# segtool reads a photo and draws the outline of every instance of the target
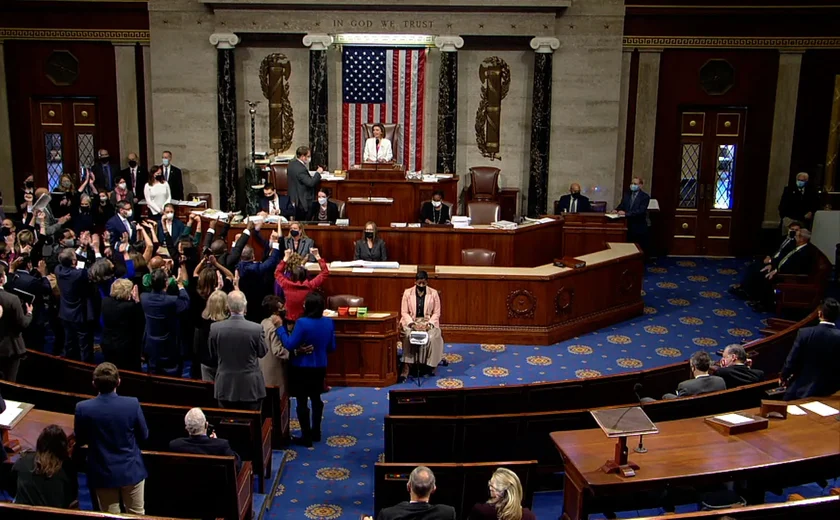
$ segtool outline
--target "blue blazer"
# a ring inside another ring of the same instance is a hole
[[[116,248],[116,244],[120,241],[122,235],[126,230],[119,215],[115,215],[106,222],[106,229],[110,235],[110,246],[114,249]],[[129,238],[130,243],[134,243],[136,240],[136,231],[133,227]],[[133,219],[129,219],[130,223]]]
[[[642,234],[647,233],[647,212],[650,200],[650,195],[641,190],[639,190],[635,201],[631,203],[632,197],[632,192],[628,191],[625,193],[620,205],[615,209],[625,211],[629,233]]]
[[[308,355],[292,357],[291,364],[296,367],[319,368],[327,368],[327,354],[336,350],[334,323],[330,318],[320,318],[301,318],[296,321],[292,335],[288,334],[285,327],[281,325],[276,332],[286,349],[293,350],[303,345],[310,345],[314,346],[314,352]]]
[[[840,379],[837,375],[840,371],[840,331],[834,326],[826,324],[819,325],[800,329],[780,375],[784,381],[793,376],[793,380],[790,384],[785,394],[785,400],[799,399],[814,396],[828,396],[840,390]]]
[[[245,294],[247,301],[247,318],[251,321],[259,322],[264,318],[262,310],[262,299],[271,293],[274,272],[281,259],[280,250],[269,247],[270,255],[264,262],[250,261],[243,261],[238,264],[239,278],[239,289]]]
[[[171,357],[178,357],[180,350],[178,344],[178,334],[179,326],[178,315],[189,309],[190,299],[186,289],[180,289],[178,295],[174,296],[156,292],[141,293],[140,298],[145,317],[145,351],[155,360],[167,360]]]
[[[287,218],[287,219],[295,216],[295,208],[289,196],[277,194],[279,208],[281,215]],[[269,212],[269,205],[270,199],[263,196],[260,197],[260,211]]]
[[[60,264],[55,268],[56,279],[60,292],[59,319],[75,323],[83,323],[94,320],[94,313],[91,298],[91,291],[87,269],[79,269],[72,267],[65,267]]]
[[[148,477],[138,443],[148,438],[149,432],[138,398],[119,396],[114,392],[80,402],[76,405],[74,430],[78,446],[88,444],[87,467],[87,479],[92,488],[111,488],[134,485]]]

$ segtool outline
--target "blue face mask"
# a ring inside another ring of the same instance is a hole
[[[640,186],[636,184],[631,184],[630,187],[630,191],[635,192],[639,190]]]
[[[803,188],[806,184],[807,181],[798,180],[797,179],[796,184],[798,188]]]

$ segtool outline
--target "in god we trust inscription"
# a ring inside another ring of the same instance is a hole
[[[386,20],[374,20],[370,19],[362,20],[354,20],[332,19],[332,27],[339,29],[349,28],[354,29],[386,30],[407,29],[435,29],[435,22],[431,20],[412,20],[408,19]]]

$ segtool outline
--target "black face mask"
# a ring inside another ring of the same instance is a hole
[[[137,162],[135,161],[129,161],[128,163],[131,168],[135,168],[137,166]]]
[[[162,175],[158,175],[155,177],[158,182],[163,182],[164,180],[164,176]]]
[[[298,237],[300,233],[298,230],[291,230],[290,233],[291,236],[294,237]]]
[[[278,316],[283,319],[285,319],[286,315],[286,310],[284,309],[279,311],[278,312]]]
[[[106,164],[109,162],[109,157],[100,157],[100,159],[99,159],[101,163]]]
[[[789,238],[794,239],[796,234],[796,231],[792,230],[790,231],[789,232]]]
[[[373,239],[374,237],[374,232],[370,232],[366,231],[365,234],[365,238],[368,239]]]
[[[572,193],[571,191],[571,196],[575,198],[578,198],[580,196],[580,192],[574,191]]]
[[[424,293],[426,290],[426,286],[424,285],[416,285],[416,288],[417,292]]]
[[[90,211],[90,207],[88,206],[80,206],[80,211],[83,213],[89,213]]]
[[[26,188],[30,189],[34,187],[34,182],[32,181],[26,181],[24,184],[25,188]]]

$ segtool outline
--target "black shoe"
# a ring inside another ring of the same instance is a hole
[[[292,443],[298,445],[306,447],[312,447],[312,440],[308,438],[302,437],[293,437],[292,439]]]
[[[321,433],[320,431],[316,432],[313,431],[312,436],[312,442],[321,442],[322,438]]]
[[[407,378],[407,376],[401,375],[399,377],[398,375],[397,383],[399,384],[405,382]]]

